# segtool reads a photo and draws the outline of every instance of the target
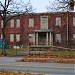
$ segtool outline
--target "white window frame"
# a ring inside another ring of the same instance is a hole
[[[75,34],[73,34],[73,39],[75,39]]]
[[[35,40],[35,34],[29,34],[29,42],[34,42]]]
[[[10,34],[10,42],[14,42],[14,34]]]
[[[57,26],[61,27],[61,17],[56,17],[56,22],[55,26]]]
[[[16,28],[20,28],[20,19],[16,19]]]
[[[73,25],[75,28],[75,17],[73,17]]]
[[[29,18],[29,27],[34,27],[34,18]]]
[[[41,29],[48,29],[48,16],[41,16]],[[42,19],[45,18],[46,18],[46,20]]]
[[[3,35],[1,33],[1,39],[3,39]]]
[[[1,28],[3,28],[3,20],[1,20]]]
[[[62,34],[58,33],[56,34],[55,35],[55,42],[57,42],[61,43],[61,35]]]
[[[20,42],[20,34],[16,34],[16,42]]]
[[[10,27],[13,28],[14,28],[14,19],[10,20]]]

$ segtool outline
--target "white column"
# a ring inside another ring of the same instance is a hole
[[[52,45],[52,36],[50,31],[50,45]]]
[[[38,45],[38,33],[36,33],[36,45]]]
[[[46,34],[46,45],[48,45],[48,31]]]
[[[33,44],[35,47],[35,41],[36,33],[34,33],[34,39]]]

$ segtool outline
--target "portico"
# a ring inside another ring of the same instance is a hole
[[[34,38],[35,36],[33,45],[36,46],[49,46],[53,45],[53,33],[52,35],[53,30],[35,30],[34,33]]]

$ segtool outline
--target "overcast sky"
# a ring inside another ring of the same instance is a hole
[[[31,0],[31,3],[34,8],[36,8],[36,12],[46,12],[47,10],[46,11],[46,7],[49,3],[49,0]]]
[[[47,11],[46,7],[49,3],[49,1],[54,1],[52,0],[30,0],[30,1],[32,5],[36,10],[36,12],[46,12]],[[22,0],[25,1],[29,1],[27,0]]]

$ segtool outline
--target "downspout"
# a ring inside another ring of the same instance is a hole
[[[68,47],[68,43],[69,39],[68,41],[69,35],[68,30],[69,32],[69,28],[68,23],[69,25],[68,21],[69,17],[68,18],[69,14],[69,11],[67,11],[67,45]]]

